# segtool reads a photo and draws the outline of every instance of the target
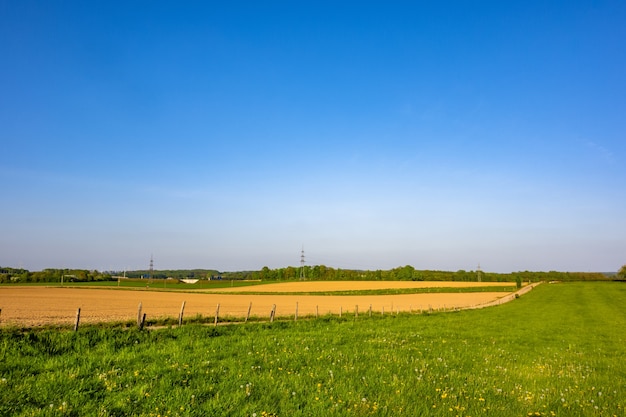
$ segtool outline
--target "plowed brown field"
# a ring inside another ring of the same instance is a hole
[[[445,308],[465,308],[488,304],[510,296],[511,294],[499,292],[385,295],[316,295],[248,294],[169,292],[81,288],[37,287],[0,287],[0,324],[26,327],[56,324],[70,324],[74,322],[77,308],[81,308],[81,323],[91,323],[113,321],[124,321],[136,319],[139,302],[148,318],[177,317],[185,300],[185,317],[198,315],[213,317],[219,303],[221,316],[245,317],[251,302],[253,316],[268,317],[273,305],[276,305],[276,316],[294,316],[297,303],[299,315],[333,313],[353,314],[358,307],[360,314],[365,314],[371,306],[372,310],[379,313],[384,309],[385,312],[411,311]],[[394,288],[406,288],[418,285],[425,286],[423,282],[356,282],[311,282],[273,285],[237,288],[231,291],[301,292],[328,291]],[[472,283],[457,283],[443,282],[425,284],[430,287],[445,285],[467,285]],[[515,285],[510,283],[497,283],[501,285]],[[473,283],[483,286],[490,283]]]
[[[229,292],[321,292],[342,291],[371,290],[425,288],[458,288],[515,286],[515,283],[505,282],[469,282],[447,281],[296,281],[255,286],[214,289],[210,291]]]

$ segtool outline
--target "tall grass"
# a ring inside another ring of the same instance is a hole
[[[0,333],[0,415],[189,416],[396,416],[623,416],[626,396],[626,333],[626,285],[617,283],[570,283],[540,286],[527,295],[506,305],[482,310],[426,315],[379,315],[344,318],[325,316],[320,319],[212,327],[197,325],[146,331],[84,327],[78,332],[46,330],[5,330]]]

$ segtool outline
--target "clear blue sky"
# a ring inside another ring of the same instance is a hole
[[[152,254],[156,268],[213,268],[225,271],[298,266],[303,245],[308,263],[344,268],[386,269],[409,264],[419,269],[472,270],[507,272],[523,270],[616,271],[626,260],[626,3],[619,1],[300,2],[14,1],[1,0],[0,9],[0,265],[26,268],[69,267],[110,270],[147,268]]]

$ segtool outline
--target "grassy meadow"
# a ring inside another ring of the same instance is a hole
[[[76,332],[47,329],[0,329],[0,415],[5,416],[276,416],[621,416],[626,414],[626,284],[606,282],[543,284],[523,297],[503,306],[453,313],[343,316],[304,320],[217,326],[189,325],[147,331],[86,325]]]

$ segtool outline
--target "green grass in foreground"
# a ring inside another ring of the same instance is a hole
[[[518,300],[499,307],[457,313],[339,318],[223,326],[188,325],[179,328],[145,331],[84,327],[78,332],[46,330],[0,331],[0,415],[187,416],[399,416],[623,416],[626,396],[626,334],[626,285],[622,283],[571,283],[554,285],[544,284]]]

